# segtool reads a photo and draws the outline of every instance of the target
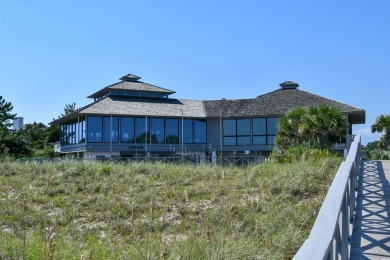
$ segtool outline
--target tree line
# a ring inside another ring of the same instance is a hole
[[[13,126],[12,120],[16,118],[16,114],[12,112],[13,108],[12,102],[8,102],[0,95],[0,156],[3,157],[24,158],[28,157],[33,158],[52,158],[57,157],[60,155],[54,152],[53,148],[50,144],[60,141],[60,129],[58,125],[52,125],[47,127],[42,123],[35,122],[30,124],[26,124],[22,129],[15,131],[10,128]],[[64,112],[59,117],[59,118],[75,111],[76,103],[65,105]]]

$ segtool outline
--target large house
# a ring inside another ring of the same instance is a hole
[[[299,84],[289,81],[282,83],[277,90],[251,99],[221,100],[197,100],[177,99],[169,97],[174,91],[143,82],[135,75],[129,74],[120,78],[121,81],[105,87],[90,96],[94,101],[72,113],[50,123],[60,125],[61,131],[61,153],[82,158],[110,157],[163,156],[178,154],[205,154],[213,151],[224,154],[234,153],[236,154],[267,155],[273,148],[279,118],[294,108],[327,105],[339,108],[346,116],[350,124],[360,124],[365,123],[365,111],[361,109],[307,92],[298,89]]]

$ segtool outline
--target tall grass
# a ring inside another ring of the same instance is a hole
[[[269,163],[246,168],[201,166],[160,164],[121,164],[90,162],[64,162],[53,164],[21,164],[13,162],[0,162],[0,259],[32,259],[186,259],[288,259],[292,257],[308,235],[328,188],[340,162],[338,157],[329,158],[301,160],[283,164]]]

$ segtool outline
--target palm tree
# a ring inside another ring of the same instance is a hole
[[[279,122],[279,130],[275,141],[277,146],[281,147],[285,147],[302,143],[310,143],[314,142],[315,146],[318,146],[322,148],[330,148],[332,143],[339,140],[345,135],[348,125],[346,118],[337,108],[326,106],[317,106],[319,107],[303,108],[298,108],[291,111],[281,118]]]
[[[390,114],[386,114],[388,115],[381,115],[378,117],[377,118],[375,123],[371,126],[371,130],[373,133],[378,132],[384,132],[384,134],[381,138],[379,144],[380,147],[385,148],[390,147]]]
[[[289,112],[279,120],[278,128],[279,128],[277,136],[275,142],[278,146],[287,146],[301,142],[301,131],[300,127],[302,124],[303,119],[306,112],[305,108],[298,108]]]
[[[344,115],[336,108],[328,106],[320,106],[318,107],[312,107],[308,109],[303,121],[302,126],[302,134],[310,138],[315,141],[315,143],[321,147],[328,147],[334,142],[341,139],[345,134],[348,127],[347,121]]]

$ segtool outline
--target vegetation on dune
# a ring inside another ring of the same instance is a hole
[[[346,118],[340,111],[339,109],[328,106],[316,106],[318,107],[302,108],[298,108],[291,111],[286,114],[280,119],[278,133],[275,142],[278,147],[284,149],[288,147],[294,146],[306,143],[310,144],[313,147],[321,149],[330,149],[335,142],[340,142],[345,135],[348,125]]]
[[[281,162],[291,162],[295,160],[299,160],[311,157],[319,158],[329,156],[333,153],[332,148],[333,144],[340,142],[345,142],[345,135],[348,125],[345,116],[341,113],[339,109],[327,106],[317,106],[319,107],[299,108],[295,109],[285,114],[279,121],[277,135],[275,139],[275,146],[273,151],[271,157]]]
[[[386,115],[381,115],[377,117],[376,121],[371,127],[371,129],[373,133],[378,132],[384,133],[381,137],[380,141],[379,142],[379,147],[382,148],[386,149],[390,149],[390,114]]]
[[[333,157],[294,161],[290,163],[268,163],[247,168],[202,166],[159,164],[123,164],[65,161],[53,164],[23,164],[12,162],[0,162],[0,259],[24,258],[33,259],[109,259],[113,258],[128,259],[290,259],[307,237],[341,159]]]
[[[382,115],[378,116],[375,123],[371,126],[371,130],[374,134],[376,132],[383,133],[379,141],[372,142],[367,144],[363,150],[368,154],[368,158],[372,160],[390,160],[390,114],[386,115]]]

